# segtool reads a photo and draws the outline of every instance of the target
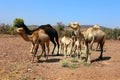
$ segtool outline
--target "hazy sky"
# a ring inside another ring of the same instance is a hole
[[[76,22],[76,21],[83,25],[87,24],[98,24],[102,26],[114,28],[115,27],[120,27],[120,0],[0,0],[0,23],[13,24],[13,20],[16,18],[23,18],[25,23],[25,24],[30,25],[37,25],[48,24],[48,23],[52,25],[56,25],[57,22],[62,22],[62,23],[67,25],[70,22]]]

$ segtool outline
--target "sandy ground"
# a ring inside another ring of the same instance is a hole
[[[65,60],[63,56],[49,56],[49,58],[47,62],[44,57],[41,58],[41,62],[36,62],[32,63],[31,60],[32,60],[32,56],[30,52],[29,52],[31,44],[32,43],[24,41],[20,36],[18,36],[4,35],[0,34],[0,80],[120,80],[120,41],[114,40],[107,40],[105,44],[106,48],[106,52],[104,52],[103,59],[104,60],[97,61],[96,58],[98,58],[100,52],[96,51],[93,51],[91,57],[92,62],[91,65],[87,66],[77,61],[79,68],[73,69],[67,67],[63,67],[61,62]],[[52,50],[53,46],[51,43],[50,49],[51,48],[50,50]],[[41,49],[39,48],[38,54],[40,54]],[[67,59],[69,60],[70,58],[68,57]],[[55,53],[56,55],[56,52]]]

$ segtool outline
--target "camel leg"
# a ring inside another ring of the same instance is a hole
[[[64,57],[66,58],[67,51],[66,47],[67,49],[67,45],[64,44]]]
[[[96,52],[99,46],[99,43],[97,43],[96,50]]]
[[[92,47],[95,39],[93,35],[92,40],[90,43],[90,48],[88,49],[93,50]]]
[[[30,53],[33,53],[34,44],[32,42],[31,46]]]
[[[75,45],[75,42],[72,42],[72,47],[71,47],[69,56],[72,56],[73,50],[74,48],[75,50],[74,46],[75,47],[74,43]]]
[[[46,59],[47,60],[48,59],[45,48],[45,43],[43,49],[44,56]]]
[[[77,45],[74,45],[73,51],[73,55],[75,55],[77,50]]]
[[[91,55],[89,51],[89,43],[88,42],[84,43],[86,44],[86,52],[87,56],[86,60],[89,65],[91,63],[90,59]]]
[[[46,43],[47,49],[47,53],[49,54],[50,49],[49,46],[49,42]],[[48,58],[48,57],[47,55],[47,60]]]
[[[64,43],[60,42],[59,54],[61,54],[61,52],[63,48],[63,44]]]
[[[40,44],[42,49],[42,51],[40,55],[38,56],[37,57],[38,62],[41,56],[42,56],[45,51],[45,44]],[[46,53],[45,54],[46,56]]]
[[[64,44],[64,55],[65,59],[67,56],[67,51],[68,45]]]
[[[52,51],[52,56],[54,53],[54,51],[56,47],[56,44],[53,37],[51,40],[54,45],[54,47]]]
[[[82,56],[81,58],[82,52],[82,48],[80,43],[80,50],[79,50],[78,51],[78,55],[77,53],[78,59],[82,60]],[[79,47],[78,45],[78,50],[79,48]],[[80,53],[79,54],[79,52],[80,52]]]
[[[36,56],[39,46],[39,44],[35,44],[33,47],[33,62],[34,60],[35,55]]]
[[[56,40],[58,48],[57,55],[59,55],[59,49],[60,47],[58,38],[56,38]]]
[[[104,42],[101,42],[100,45],[101,51],[101,55],[100,53],[99,59],[101,59],[102,61],[103,51]]]
[[[57,55],[59,55],[59,46],[60,48],[59,41],[58,34],[56,33],[58,35],[55,36],[55,40],[57,44],[58,48]],[[53,38],[53,40],[54,40],[54,39]]]

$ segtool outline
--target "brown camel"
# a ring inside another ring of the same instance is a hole
[[[58,33],[57,32],[50,24],[44,25],[39,26],[37,29],[33,30],[27,29],[29,28],[25,25],[23,20],[19,18],[16,18],[14,21],[14,26],[18,28],[23,28],[25,30],[26,34],[30,35],[35,31],[40,30],[38,29],[43,29],[44,30],[47,35],[48,33],[49,38],[50,36],[50,40],[54,45],[54,49],[53,47],[52,54],[53,54],[56,47],[56,42],[58,47],[57,55],[59,55],[59,46]]]
[[[80,26],[78,22],[73,22],[75,23],[70,23],[69,26],[70,27],[73,29],[75,34],[77,38],[79,38],[80,43],[83,38],[84,43],[85,41],[85,45],[86,49],[85,47],[86,51],[87,57],[86,59],[87,63],[91,63],[90,59],[91,53],[89,52],[90,48],[90,45],[91,47],[94,42],[98,42],[100,45],[101,51],[101,55],[100,53],[99,59],[102,59],[103,53],[103,48],[105,41],[105,37],[106,37],[105,33],[101,30],[99,29],[95,30],[94,28],[89,28],[86,32],[82,33],[81,34],[80,27]]]
[[[33,45],[31,49],[31,53],[33,53],[33,60],[34,62],[34,57],[35,57],[40,43],[42,50],[42,51],[41,55],[37,57],[38,61],[39,59],[42,55],[44,53],[46,57],[45,44],[47,47],[48,55],[49,53],[49,45],[50,39],[48,35],[47,35],[43,29],[40,29],[32,33],[32,35],[27,35],[24,29],[23,28],[19,28],[15,30],[17,31],[17,32],[24,40],[32,42]],[[48,60],[48,57],[47,58]]]

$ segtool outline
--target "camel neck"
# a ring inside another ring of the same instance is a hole
[[[79,27],[78,29],[74,31],[75,35],[79,35],[81,32]]]
[[[24,33],[22,33],[20,34],[22,38],[26,41],[31,41],[30,38],[30,36]]]
[[[33,31],[28,28],[24,23],[23,26],[23,27],[25,31],[28,35],[31,35]]]
[[[81,40],[83,36],[83,35],[80,30],[80,26],[78,29],[74,31],[75,34],[77,39]]]

